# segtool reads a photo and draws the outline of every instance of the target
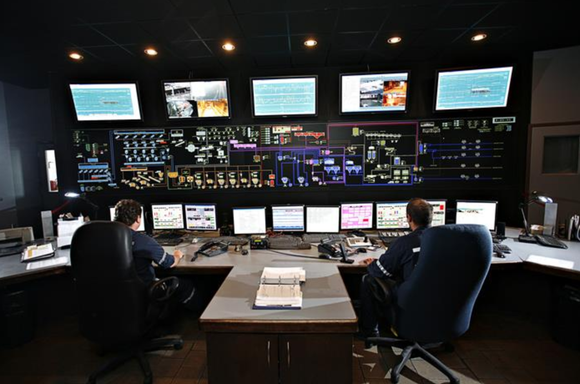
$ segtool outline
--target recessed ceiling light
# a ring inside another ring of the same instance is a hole
[[[394,36],[390,38],[386,41],[390,44],[396,44],[401,42],[402,40],[402,38],[398,36]]]
[[[233,51],[235,49],[235,45],[234,44],[230,42],[227,42],[222,45],[222,48],[227,51]]]
[[[304,41],[304,45],[308,47],[313,47],[317,45],[317,41],[314,39],[308,39]]]
[[[154,56],[158,55],[158,51],[156,49],[149,47],[144,50],[144,54],[145,53],[150,56]]]
[[[479,33],[481,34],[477,34],[471,37],[471,41],[481,41],[487,38],[487,35],[483,33]]]
[[[72,52],[67,56],[72,59],[78,61],[83,60],[84,57],[79,53],[77,52]]]

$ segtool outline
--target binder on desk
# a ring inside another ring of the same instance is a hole
[[[256,296],[253,309],[300,309],[302,306],[302,293],[300,284],[305,282],[306,275],[304,268],[267,268],[263,270],[260,280],[260,284]]]
[[[50,242],[46,244],[38,245],[32,245],[25,248],[22,253],[21,258],[21,262],[26,262],[38,260],[52,257],[56,254]]]

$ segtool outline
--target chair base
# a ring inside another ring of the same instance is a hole
[[[426,350],[427,349],[441,345],[441,343],[429,344],[421,346],[419,343],[402,339],[377,337],[367,339],[369,343],[372,343],[380,346],[397,347],[402,349],[401,358],[400,362],[391,369],[391,381],[394,383],[398,383],[400,378],[400,374],[407,361],[415,357],[421,357],[449,378],[451,384],[456,384],[460,383],[460,381],[447,366]],[[444,343],[446,351],[450,348],[448,343]]]
[[[183,349],[183,340],[179,338],[160,338],[148,341],[122,353],[102,366],[91,374],[88,379],[87,384],[97,384],[97,378],[101,377],[111,372],[119,367],[126,362],[133,358],[137,359],[144,375],[144,384],[153,384],[153,375],[148,361],[144,353],[161,349],[175,348],[173,349],[178,350]]]

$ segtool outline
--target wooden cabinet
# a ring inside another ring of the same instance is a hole
[[[269,383],[292,384],[326,383],[339,384],[352,382],[352,334],[251,334],[229,333],[207,333],[208,375],[210,384],[231,383]]]

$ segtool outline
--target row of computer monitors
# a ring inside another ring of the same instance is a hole
[[[366,202],[348,203],[332,206],[276,205],[271,206],[272,214],[272,230],[278,232],[337,233],[341,230],[358,230],[367,229],[390,230],[409,229],[406,214],[407,202]],[[190,204],[171,203],[167,204],[151,204],[153,230],[168,230],[185,229],[197,231],[217,231],[217,213],[215,204]],[[495,222],[497,201],[456,201],[456,224],[482,224],[492,231],[495,227]],[[266,234],[266,207],[241,207],[233,209],[233,225],[235,234]],[[432,226],[445,225],[447,200],[427,200],[433,208]],[[110,207],[112,221],[115,214],[114,207]],[[144,230],[143,210],[140,230]]]

